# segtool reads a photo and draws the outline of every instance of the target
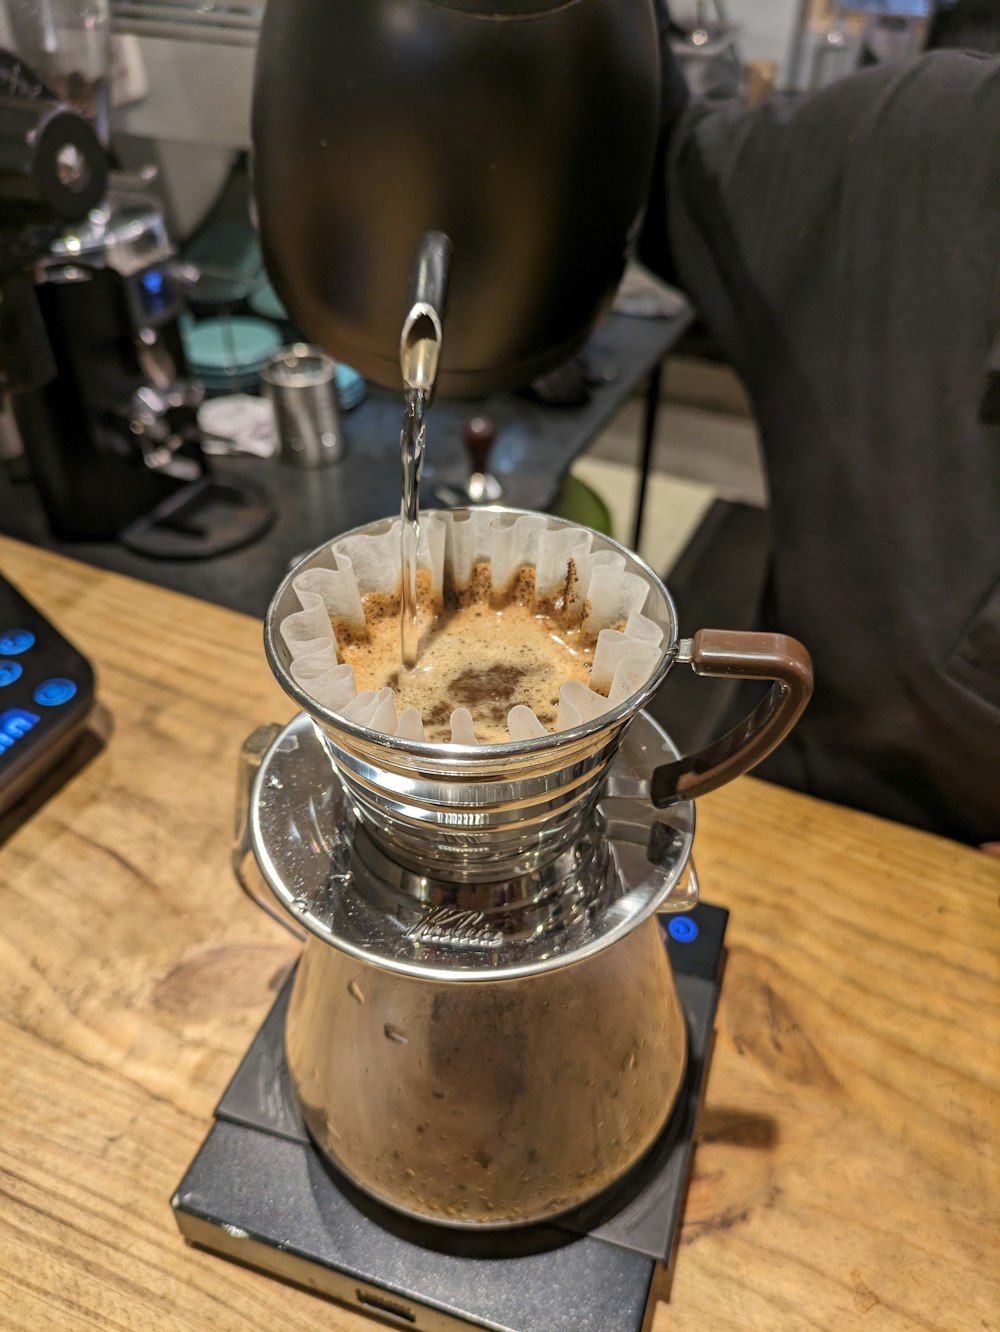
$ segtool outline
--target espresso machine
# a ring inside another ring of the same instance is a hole
[[[217,555],[246,544],[266,530],[275,516],[265,496],[254,486],[221,484],[211,476],[196,418],[204,390],[188,373],[179,326],[191,273],[178,263],[157,203],[143,191],[146,180],[115,179],[107,164],[110,20],[106,0],[0,0],[0,241],[10,297],[6,300],[0,386],[10,394],[17,431],[53,537],[68,541],[117,541],[151,558],[194,559]]]
[[[278,683],[301,710],[289,725],[260,726],[241,753],[232,870],[245,893],[305,945],[297,966],[216,1109],[214,1126],[171,1201],[180,1230],[190,1242],[346,1304],[394,1327],[535,1332],[639,1332],[652,1318],[657,1267],[669,1270],[683,1203],[722,972],[727,912],[700,901],[692,854],[696,798],[755,766],[789,732],[810,697],[812,670],[803,646],[783,636],[705,630],[683,639],[669,591],[637,556],[610,539],[544,515],[496,509],[424,515],[423,522],[494,526],[518,552],[544,541],[575,550],[633,598],[645,669],[627,696],[563,731],[537,730],[505,745],[429,744],[324,703],[329,608],[320,589],[364,563],[368,541],[396,537],[390,517],[306,554],[277,590],[265,622],[265,653]],[[579,349],[612,294],[643,215],[657,132],[659,58],[652,0],[283,0],[267,8],[259,47],[254,112],[255,176],[262,241],[273,285],[305,334],[379,381],[426,407],[436,393],[459,397],[526,383]],[[698,673],[769,681],[772,689],[740,726],[696,754],[683,755],[642,709],[683,665]],[[305,656],[296,659],[284,626],[293,623]]]

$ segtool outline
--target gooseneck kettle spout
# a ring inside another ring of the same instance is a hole
[[[405,391],[426,393],[428,404],[433,398],[441,357],[451,258],[451,242],[442,232],[429,232],[422,239],[415,263],[412,287],[412,305],[404,321],[400,341],[400,368]]]

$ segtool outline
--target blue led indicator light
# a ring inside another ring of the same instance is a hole
[[[13,656],[18,655],[30,649],[35,643],[35,636],[30,631],[22,629],[14,629],[0,633],[0,656]]]
[[[40,721],[39,716],[24,709],[12,708],[0,713],[0,757],[9,750]]]
[[[141,278],[141,282],[146,291],[153,296],[157,296],[162,292],[164,284],[164,276],[161,270],[151,270]]]
[[[688,916],[676,916],[671,919],[667,927],[670,935],[675,941],[682,943],[689,943],[697,939],[700,931],[696,922]]]
[[[55,707],[65,703],[74,697],[77,692],[77,687],[71,680],[63,678],[53,678],[45,681],[36,688],[33,696],[36,703],[48,707]]]
[[[13,683],[23,675],[23,669],[21,665],[15,661],[4,661],[0,663],[0,688],[4,687]]]

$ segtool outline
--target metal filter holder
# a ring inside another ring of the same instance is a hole
[[[243,785],[250,802],[235,855],[243,889],[272,916],[275,909],[250,880],[246,853],[250,850],[288,925],[301,936],[306,932],[363,962],[417,978],[440,981],[512,980],[582,961],[618,941],[655,912],[688,911],[697,902],[698,886],[691,858],[696,814],[692,801],[658,811],[648,801],[649,771],[678,753],[669,738],[645,713],[627,731],[598,798],[593,826],[563,856],[531,873],[496,884],[460,884],[414,873],[391,861],[362,830],[313,722],[302,713],[284,728],[254,734],[257,758],[269,738],[250,792],[246,772]]]

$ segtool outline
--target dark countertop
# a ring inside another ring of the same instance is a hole
[[[300,471],[271,460],[243,457],[214,459],[214,471],[223,480],[253,479],[271,494],[279,515],[269,533],[252,545],[227,555],[200,561],[155,560],[137,555],[114,543],[64,543],[51,538],[33,485],[11,467],[0,467],[0,532],[90,563],[261,617],[273,591],[295,557],[346,530],[398,511],[400,500],[399,440],[403,396],[371,386],[366,401],[343,418],[347,453],[339,463],[319,471]],[[440,485],[462,485],[469,474],[461,431],[471,415],[487,414],[498,428],[490,467],[505,487],[501,502],[516,507],[544,510],[554,501],[567,468],[584,451],[667,354],[690,323],[689,311],[668,320],[611,315],[600,325],[586,348],[587,363],[597,372],[614,370],[614,377],[591,388],[590,402],[579,408],[552,408],[522,396],[503,394],[476,402],[439,402],[430,410],[421,497],[425,508],[435,507],[434,490]]]

